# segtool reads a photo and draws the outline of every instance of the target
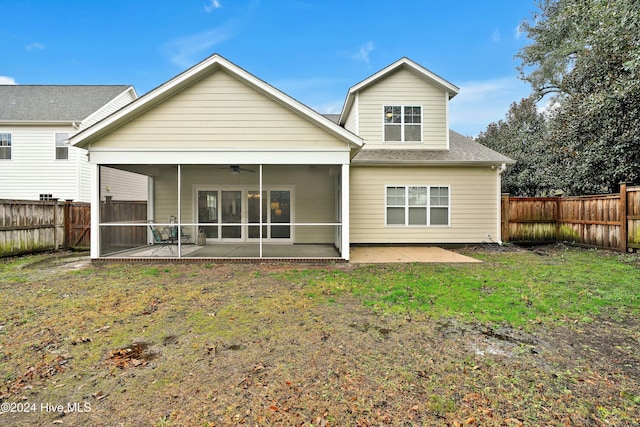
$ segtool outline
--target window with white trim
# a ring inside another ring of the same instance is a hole
[[[55,160],[67,160],[69,156],[69,143],[68,139],[69,137],[68,133],[55,133]]]
[[[11,140],[11,133],[0,133],[0,160],[9,160],[12,158],[11,145],[12,145]]]
[[[383,109],[384,137],[384,142],[422,142],[422,106],[385,105]]]
[[[450,190],[448,186],[386,186],[386,225],[395,226],[450,226]]]

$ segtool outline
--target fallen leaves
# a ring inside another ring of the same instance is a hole
[[[32,389],[34,385],[42,384],[44,380],[48,379],[65,371],[69,368],[69,359],[72,357],[68,355],[58,355],[49,360],[49,356],[43,356],[41,361],[34,365],[29,367],[20,375],[15,378],[11,383],[7,384],[5,390],[0,391],[0,400],[3,400],[12,395],[20,394],[26,390]]]
[[[105,363],[123,369],[133,367],[145,366],[153,356],[149,351],[149,344],[144,342],[139,342],[126,347],[109,351],[105,359]]]

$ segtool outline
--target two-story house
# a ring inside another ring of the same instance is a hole
[[[512,160],[448,129],[450,99],[458,93],[457,87],[405,57],[349,89],[341,115],[324,116],[218,55],[213,55],[70,139],[73,145],[89,151],[92,175],[92,257],[297,258],[349,259],[350,244],[434,244],[496,242],[500,240],[500,173]],[[106,171],[115,168],[149,176],[148,222],[155,225],[112,222],[100,217],[100,203],[104,195],[100,184]],[[134,227],[162,228],[166,233],[149,233],[149,243],[159,243],[163,246],[125,245],[104,236],[130,232]]]
[[[132,85],[0,85],[0,199],[48,200],[52,198],[88,202],[91,197],[90,167],[86,151],[69,145],[69,138],[136,99],[137,95]],[[113,169],[106,171],[103,181],[103,195],[118,199],[126,197],[145,198],[148,190],[145,176],[135,175],[128,172]]]

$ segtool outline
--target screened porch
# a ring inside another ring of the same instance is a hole
[[[343,206],[347,195],[342,192],[345,171],[348,179],[348,165],[266,165],[262,164],[156,165],[117,165],[97,166],[98,181],[112,167],[148,176],[148,194],[145,200],[125,200],[111,194],[126,194],[126,188],[110,188],[100,185],[99,234],[99,258],[152,259],[156,258],[267,259],[348,259],[348,242],[344,251],[343,231],[345,226]]]

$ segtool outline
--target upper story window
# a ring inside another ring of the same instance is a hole
[[[422,142],[422,106],[415,106],[389,105],[384,107],[383,111],[384,129],[384,142]]]
[[[55,133],[55,160],[64,160],[68,159],[69,153],[69,144],[68,137],[69,139],[68,133]]]
[[[11,133],[0,133],[0,159],[12,159],[11,146]]]

